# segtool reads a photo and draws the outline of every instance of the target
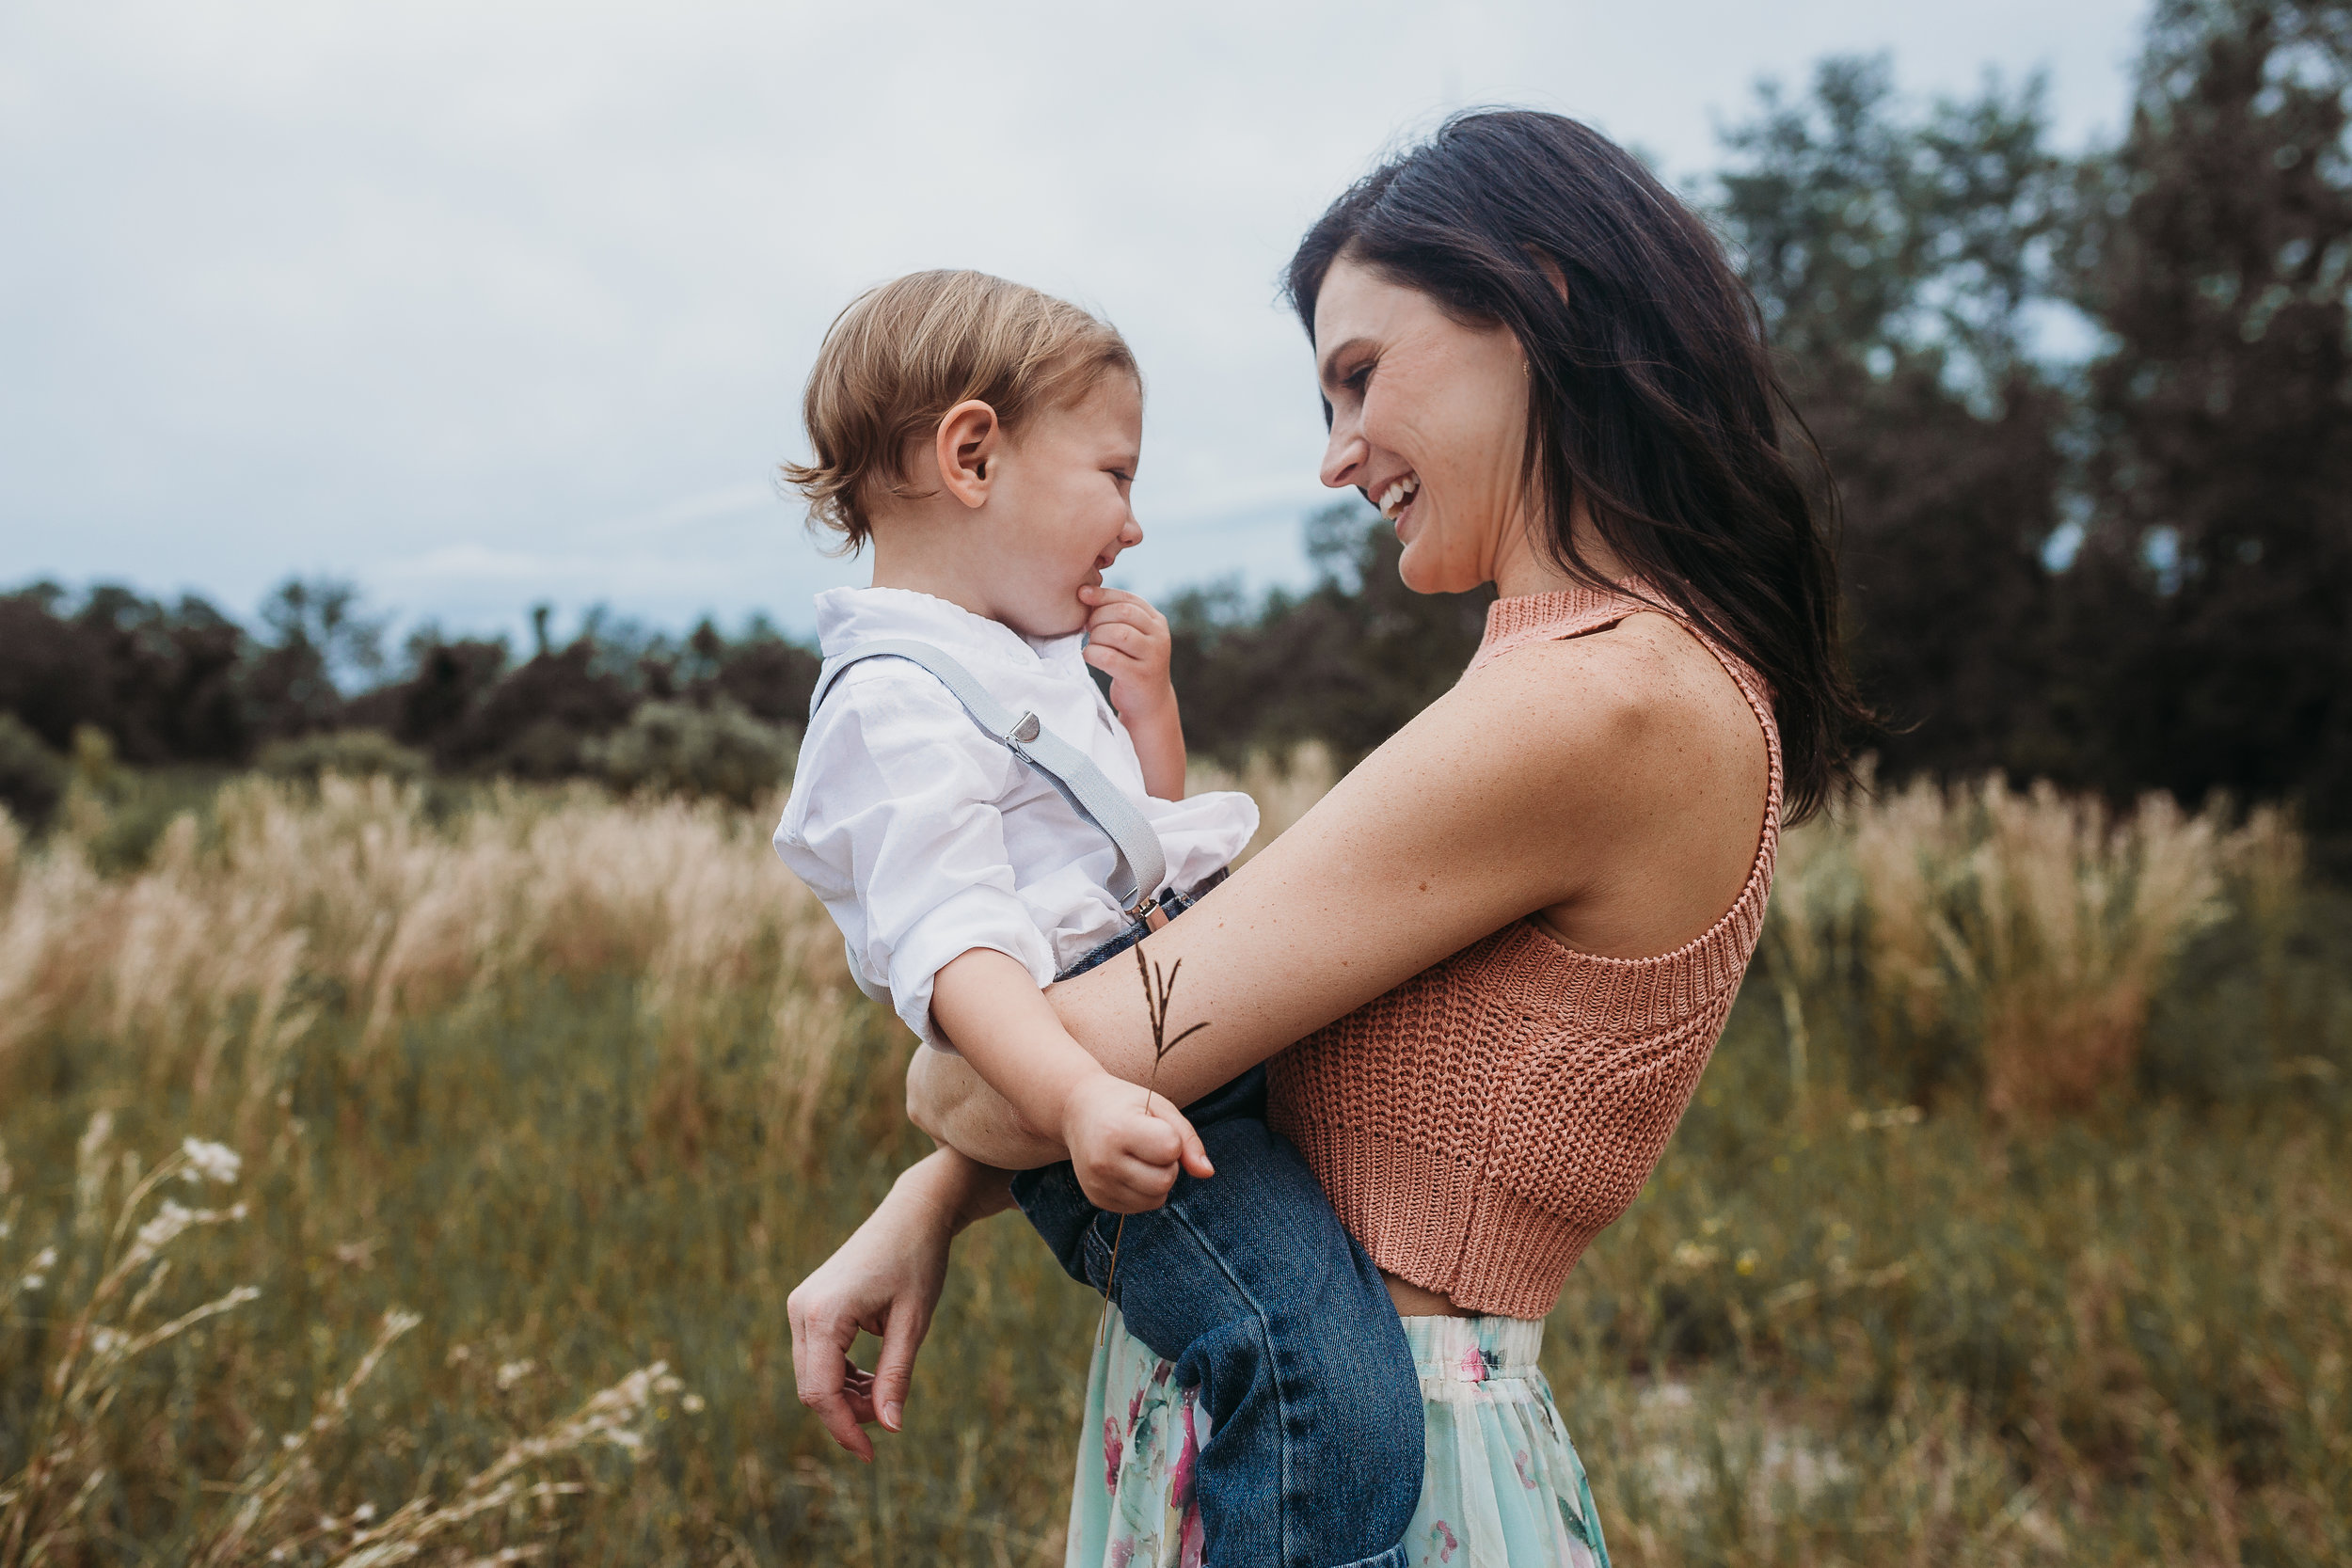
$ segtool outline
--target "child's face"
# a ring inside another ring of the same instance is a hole
[[[1120,551],[1141,542],[1142,531],[1130,505],[1130,491],[1139,457],[1142,413],[1140,388],[1131,377],[1112,372],[1077,404],[1034,415],[989,464],[988,596],[994,617],[1029,637],[1054,637],[1076,632],[1086,625],[1091,610],[1077,597],[1080,587],[1098,586]]]

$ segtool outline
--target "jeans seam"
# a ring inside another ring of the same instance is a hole
[[[1163,1211],[1181,1224],[1196,1239],[1252,1312],[1270,1368],[1275,1365],[1271,1351],[1274,1339],[1264,1307],[1235,1273],[1220,1250],[1211,1243],[1206,1234],[1179,1208],[1170,1202]],[[1277,1403],[1282,1468],[1279,1491],[1281,1504],[1278,1511],[1280,1530],[1279,1558],[1282,1568],[1292,1568],[1291,1528],[1292,1461],[1289,1413],[1282,1380],[1278,1371],[1271,1378]]]

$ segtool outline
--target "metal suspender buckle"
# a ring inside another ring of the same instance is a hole
[[[1009,732],[1009,739],[1025,744],[1037,740],[1041,732],[1041,721],[1035,712],[1024,712]]]

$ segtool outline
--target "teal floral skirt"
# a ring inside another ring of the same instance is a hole
[[[1426,1419],[1423,1495],[1404,1542],[1414,1568],[1607,1568],[1608,1558],[1585,1475],[1537,1362],[1541,1321],[1491,1317],[1407,1317],[1403,1323],[1418,1367]],[[1193,1483],[1195,1461],[1210,1427],[1190,1391],[1174,1385],[1171,1365],[1128,1336],[1115,1308],[1106,1338],[1093,1358],[1070,1526],[1066,1568],[1200,1568],[1203,1542]]]

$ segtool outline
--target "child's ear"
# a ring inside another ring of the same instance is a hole
[[[1002,444],[1002,427],[993,408],[984,401],[969,400],[954,406],[942,418],[935,436],[934,452],[944,489],[970,508],[977,509],[986,502],[993,480],[993,462]]]

